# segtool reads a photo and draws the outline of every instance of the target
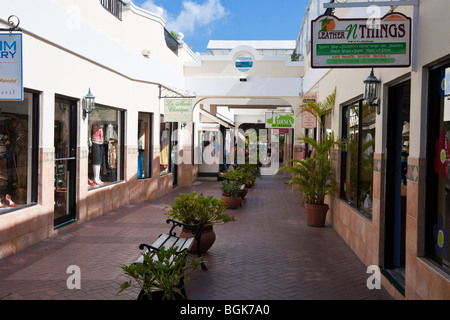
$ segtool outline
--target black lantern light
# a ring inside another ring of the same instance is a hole
[[[367,101],[370,107],[376,105],[377,107],[377,114],[380,114],[380,105],[379,101],[375,104],[374,105],[374,101],[380,98],[378,96],[379,90],[380,81],[374,74],[374,72],[373,67],[369,76],[364,82],[365,87],[363,99]]]
[[[95,97],[91,92],[90,87],[89,90],[88,94],[84,97],[85,99],[85,106],[83,110],[83,118],[84,120],[87,116],[87,114],[90,114],[94,109],[95,111]]]

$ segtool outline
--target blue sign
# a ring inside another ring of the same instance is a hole
[[[6,101],[4,100],[12,101],[23,100],[23,71],[22,48],[22,33],[6,33],[4,34],[0,34],[0,100]]]

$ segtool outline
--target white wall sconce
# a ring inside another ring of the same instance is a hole
[[[89,115],[94,109],[95,111],[95,97],[91,92],[90,87],[89,90],[88,94],[84,97],[85,103],[83,110],[83,119],[86,119],[88,113]]]
[[[142,55],[146,57],[150,57],[151,53],[151,50],[147,50],[146,49],[142,50]]]
[[[374,72],[373,67],[369,76],[364,82],[365,87],[364,92],[363,99],[367,101],[370,107],[371,106],[376,106],[378,115],[380,114],[380,110],[379,91],[379,87],[381,82],[374,74]],[[377,103],[374,103],[375,100],[378,100]]]

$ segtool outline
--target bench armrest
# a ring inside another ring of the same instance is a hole
[[[160,251],[160,249],[144,243],[139,245],[139,249],[142,250],[145,248],[147,248],[149,252],[150,250],[150,252],[153,251]]]
[[[197,224],[195,225],[183,223],[172,219],[167,219],[166,222],[168,224],[172,223],[172,226],[169,232],[169,235],[172,236],[177,236],[175,232],[173,232],[174,228],[177,227],[186,227],[191,228],[194,234],[196,239],[199,237],[200,237],[201,233],[203,230],[203,224]]]

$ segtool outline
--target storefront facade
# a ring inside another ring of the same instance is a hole
[[[21,2],[4,0],[0,3],[4,10],[0,18],[1,28],[8,28],[7,18],[14,13],[20,20],[23,54],[23,99],[15,101],[0,100],[0,153],[0,258],[8,256],[72,227],[126,204],[160,197],[177,186],[178,166],[166,155],[177,151],[176,122],[164,124],[164,111],[160,107],[161,88],[168,87],[175,91],[184,89],[183,62],[195,58],[188,47],[170,38],[161,17],[131,5],[111,6],[115,1],[66,2],[40,1]],[[95,110],[86,110],[86,96],[90,91],[95,97]],[[43,26],[41,21],[52,21],[52,27]],[[160,139],[163,133],[168,136],[166,140]]]
[[[446,0],[431,1],[419,1],[417,6],[398,6],[380,8],[381,17],[392,11],[411,18],[412,24],[417,26],[416,44],[417,51],[413,50],[412,65],[408,67],[388,68],[373,66],[375,76],[380,80],[379,107],[370,105],[363,99],[364,81],[370,74],[372,68],[352,68],[306,69],[304,81],[304,94],[317,95],[317,100],[322,101],[336,89],[336,103],[331,118],[330,129],[346,142],[345,147],[333,154],[339,190],[329,201],[331,207],[328,220],[366,266],[379,266],[382,274],[382,283],[396,299],[449,299],[450,273],[447,262],[448,238],[448,226],[446,192],[448,157],[448,133],[446,113],[445,74],[450,62],[450,53],[447,45],[450,41],[450,36],[438,27],[450,5]],[[299,38],[299,51],[304,55],[307,66],[311,58],[307,44],[310,22],[326,12],[321,1],[310,1],[311,14],[304,24],[303,37]],[[372,18],[367,8],[336,8],[333,15],[340,18]]]

